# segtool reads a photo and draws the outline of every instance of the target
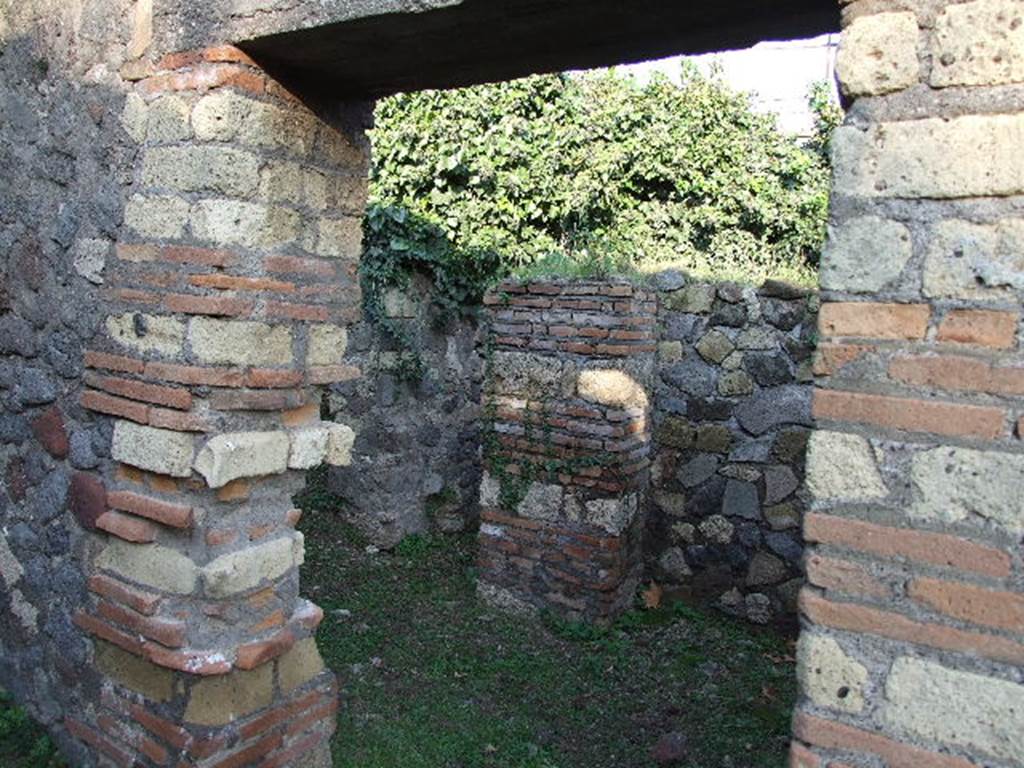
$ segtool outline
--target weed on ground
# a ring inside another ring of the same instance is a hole
[[[351,530],[338,523],[329,495],[315,494],[298,500],[305,507],[306,561],[301,578],[308,596],[326,610],[317,639],[326,662],[338,673],[344,697],[333,747],[335,768],[630,768],[655,765],[650,752],[661,737],[673,732],[685,735],[688,754],[677,764],[691,768],[777,768],[783,764],[795,687],[791,640],[774,633],[755,629],[723,615],[679,604],[628,613],[606,631],[545,616],[538,621],[506,616],[480,603],[475,596],[473,536],[412,536],[388,554],[351,540]]]
[[[388,554],[369,547],[339,518],[336,500],[324,491],[322,471],[296,501],[303,507],[307,554],[302,576],[305,593],[326,611],[317,639],[326,663],[338,673],[343,695],[338,727],[332,746],[335,768],[644,768],[655,765],[650,751],[665,734],[683,734],[687,753],[677,764],[686,768],[777,768],[783,764],[795,687],[791,640],[774,632],[762,631],[716,613],[679,604],[629,612],[608,630],[568,623],[546,615],[535,621],[508,616],[487,607],[475,599],[474,536],[412,536]],[[0,765],[4,768],[64,768],[46,734],[0,690]]]
[[[0,766],[7,768],[66,768],[66,764],[57,755],[54,745],[43,729],[33,722],[23,708],[15,706],[10,696],[0,688]]]

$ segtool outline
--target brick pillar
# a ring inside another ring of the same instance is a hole
[[[320,422],[317,386],[358,376],[359,370],[345,364],[346,326],[357,318],[359,299],[356,275],[367,158],[366,148],[319,121],[231,47],[167,56],[135,86],[122,115],[123,126],[139,145],[139,159],[115,261],[106,270],[109,311],[102,335],[87,353],[82,406],[112,419],[112,462],[103,472],[78,474],[73,481],[72,505],[81,525],[94,533],[85,559],[91,595],[75,622],[94,638],[94,661],[103,681],[94,706],[67,719],[67,728],[105,760],[119,766],[326,766],[338,695],[333,673],[325,669],[312,638],[323,612],[299,596],[298,570],[304,546],[290,498],[302,486],[302,471],[322,463],[347,464],[354,433],[343,425]]]
[[[545,607],[572,619],[608,622],[631,604],[641,573],[642,502],[649,476],[648,390],[654,362],[655,297],[624,282],[549,282],[503,283],[484,300],[490,309],[490,332],[485,399],[485,474],[481,489],[480,594],[491,602],[510,609],[531,612]]]
[[[799,768],[846,765],[933,766],[1024,765],[1024,579],[1020,543],[1024,532],[1022,427],[1024,388],[1020,327],[1024,280],[1022,200],[1024,193],[1024,156],[1019,145],[1024,123],[1024,7],[1009,0],[977,0],[972,2],[904,4],[915,11],[881,12],[887,4],[853,3],[846,6],[838,73],[851,105],[847,122],[834,136],[834,191],[830,237],[820,276],[823,290],[814,413],[819,428],[810,441],[807,474],[813,506],[805,522],[808,580],[800,600],[804,624],[798,652],[801,693],[790,764]]]

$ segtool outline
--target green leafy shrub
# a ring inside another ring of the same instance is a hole
[[[0,764],[8,768],[63,768],[67,765],[59,756],[54,745],[43,729],[33,721],[23,709],[15,706],[9,694],[0,689]]]
[[[773,117],[753,112],[748,95],[730,90],[717,75],[705,76],[686,63],[679,85],[659,76],[644,85],[614,70],[578,75],[547,75],[459,90],[400,94],[379,102],[372,138],[374,158],[362,275],[368,312],[401,339],[401,327],[383,317],[382,296],[387,287],[405,285],[412,271],[430,275],[442,314],[458,313],[475,304],[491,282],[509,273],[588,276],[645,271],[672,265],[703,275],[755,281],[773,276],[810,282],[824,236],[828,199],[827,139],[835,117],[825,89],[815,90],[811,97],[819,118],[819,133],[805,144],[779,133]]]

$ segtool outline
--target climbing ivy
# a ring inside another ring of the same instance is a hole
[[[539,410],[527,411],[523,422],[525,439],[541,445],[543,461],[519,461],[509,456],[501,445],[497,428],[497,406],[494,384],[493,356],[494,346],[494,335],[488,330],[483,347],[483,363],[486,377],[482,417],[482,449],[484,464],[498,485],[498,506],[508,512],[515,512],[534,481],[558,482],[559,475],[575,475],[585,469],[596,467],[610,468],[614,466],[614,457],[605,451],[569,458],[558,457],[555,445],[547,401],[542,399]],[[540,440],[536,439],[540,429]]]
[[[572,274],[625,272],[671,264],[703,274],[810,277],[824,237],[828,195],[827,135],[835,121],[824,89],[811,95],[818,114],[833,122],[806,143],[779,133],[772,117],[753,112],[747,95],[730,90],[717,75],[705,76],[686,63],[679,84],[658,76],[645,85],[614,70],[582,75],[547,75],[465,89],[397,95],[380,101],[372,134],[373,162],[362,274],[368,313],[401,342],[403,331],[383,315],[383,293],[391,286],[405,286],[413,272],[429,276],[440,317],[456,315],[477,304],[489,285],[509,272],[540,269]]]

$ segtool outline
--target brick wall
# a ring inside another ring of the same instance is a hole
[[[114,418],[110,465],[101,473],[79,473],[71,479],[71,506],[82,527],[97,533],[90,543],[90,597],[75,616],[76,624],[96,639],[96,663],[108,679],[98,706],[67,718],[70,733],[119,762],[122,754],[162,764],[176,755],[211,765],[286,765],[306,753],[324,754],[337,702],[333,674],[324,669],[312,638],[323,612],[297,596],[303,544],[290,498],[302,481],[297,470],[349,461],[354,432],[346,425],[320,421],[318,386],[359,377],[361,370],[345,361],[347,327],[359,314],[359,293],[355,275],[361,237],[360,218],[367,148],[320,121],[231,47],[168,55],[150,64],[127,97],[121,124],[142,148],[125,211],[125,227],[104,274],[108,316],[86,352],[81,407]],[[173,732],[150,726],[162,720],[177,724]]]
[[[27,421],[34,443],[14,433],[16,457],[5,449],[8,479],[34,460],[33,479],[5,486],[4,523],[21,524],[24,534],[0,546],[2,574],[24,628],[3,638],[14,645],[12,665],[31,661],[21,637],[69,648],[66,662],[46,662],[44,675],[77,664],[70,696],[12,685],[54,730],[76,764],[242,766],[326,765],[337,700],[335,676],[324,667],[312,638],[323,612],[298,595],[303,543],[290,497],[302,486],[302,471],[322,464],[349,464],[354,433],[350,426],[320,420],[321,387],[360,378],[362,370],[346,358],[348,328],[361,314],[356,272],[368,160],[366,141],[322,122],[232,46],[130,60],[121,68],[121,93],[90,111],[129,159],[121,170],[124,221],[78,246],[75,272],[102,307],[79,348],[66,350],[76,367],[58,398],[50,370],[33,366],[40,408]],[[32,569],[46,520],[59,520],[61,548],[41,558],[53,568],[66,568],[74,598],[61,615],[48,608]],[[33,506],[34,486],[48,474],[59,484]],[[31,360],[39,350],[27,338],[21,352]],[[80,285],[69,285],[67,300],[77,303]],[[60,297],[47,311],[60,317]]]
[[[798,654],[801,689],[791,764],[800,768],[854,765],[923,766],[1024,766],[1024,713],[1021,533],[1024,515],[1019,492],[1024,475],[1020,420],[1024,409],[1019,328],[1024,269],[1017,235],[1024,180],[1015,136],[1021,119],[1024,46],[1021,4],[1005,0],[980,0],[962,3],[851,3],[845,6],[839,73],[851,110],[834,140],[834,194],[829,244],[823,263],[818,386],[812,407],[819,428],[811,438],[807,470],[812,505],[804,526],[809,583],[799,600],[804,623]]]
[[[655,296],[626,282],[547,281],[524,283],[504,282],[484,300],[490,309],[483,429],[485,474],[481,485],[480,592],[484,598],[510,609],[527,612],[546,607],[573,619],[607,622],[631,604],[642,570],[643,511],[649,474],[649,391],[655,345]]]

